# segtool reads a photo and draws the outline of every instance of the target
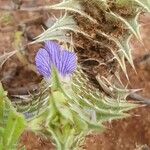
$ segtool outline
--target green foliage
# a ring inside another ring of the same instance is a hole
[[[26,126],[26,122],[23,116],[23,115],[20,114],[16,112],[16,111],[9,100],[7,96],[5,91],[3,89],[1,84],[0,86],[0,150],[15,150],[17,149],[17,145],[19,141],[19,139],[24,130]]]

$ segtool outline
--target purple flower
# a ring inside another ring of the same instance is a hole
[[[52,70],[52,66],[56,67],[56,68],[61,76],[64,77],[65,77],[72,74],[76,70],[77,66],[77,58],[75,53],[74,52],[70,52],[66,50],[63,49],[60,45],[55,42],[51,41],[49,41],[45,43],[45,47],[40,49],[37,53],[35,59],[36,64],[38,72],[46,78],[50,78],[51,76]]]

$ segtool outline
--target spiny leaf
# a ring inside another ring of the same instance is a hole
[[[108,110],[111,110],[112,112],[112,113],[116,111],[121,111],[121,108],[123,111],[125,107],[126,108],[132,106],[133,108],[133,105],[125,102],[122,103],[121,101],[119,102],[112,99],[111,99],[108,101],[106,101],[104,96],[97,90],[91,86],[91,87],[89,86],[88,81],[88,80],[84,78],[85,77],[79,75],[79,72],[78,75],[74,81],[72,82],[75,83],[71,86],[73,86],[73,89],[75,92],[78,100],[80,97],[80,103],[86,106],[89,106],[89,108],[95,110],[96,112],[107,113]],[[77,80],[78,78],[79,80],[79,81]],[[116,97],[118,97],[117,94]],[[124,99],[126,98],[125,96]]]
[[[74,29],[78,28],[77,27],[76,23],[72,17],[73,16],[68,16],[65,12],[65,15],[61,18],[56,21],[53,26],[52,26],[48,29],[38,36],[37,37],[37,38],[42,37],[54,31],[60,30],[64,30],[69,29],[67,30],[71,29],[69,30]]]
[[[122,89],[118,87],[117,88],[114,84],[110,83],[112,82],[110,81],[106,78],[102,76],[103,77],[97,76],[96,78],[99,83],[104,90],[108,94],[112,97],[117,98],[115,99],[125,100],[128,95],[129,95],[130,91],[123,86]]]
[[[50,6],[51,9],[55,9],[62,10],[63,9],[67,11],[71,11],[76,12],[87,18],[91,20],[91,21],[96,23],[97,21],[90,16],[84,12],[83,8],[78,0],[66,0],[68,1],[64,1],[60,3]]]
[[[97,33],[103,36],[112,41],[117,45],[119,50],[117,52],[114,50],[109,46],[107,46],[109,50],[111,50],[112,53],[118,62],[121,67],[121,68],[126,76],[126,77],[129,81],[128,77],[127,70],[126,71],[125,56],[126,56],[125,53],[126,49],[125,51],[124,48],[121,44],[118,39],[112,36],[108,35],[105,33],[99,30],[98,29]]]
[[[23,95],[13,95],[13,102],[12,102],[14,107],[18,110],[17,111],[23,114],[24,114],[25,117],[27,121],[29,121],[36,118],[36,116],[37,116],[43,113],[47,107],[49,99],[49,95],[48,94],[50,93],[46,92],[48,90],[47,85],[43,80],[39,85],[40,89],[38,89],[38,91],[31,93],[33,94]]]
[[[131,116],[129,114],[121,113],[118,113],[114,114],[97,114],[97,118],[99,121],[100,122],[107,122],[105,121],[111,122],[112,120],[116,120],[125,118]]]
[[[67,31],[63,30],[59,30],[57,31],[53,31],[49,33],[51,34],[48,33],[41,37],[39,35],[39,38],[38,38],[34,41],[29,44],[34,44],[34,43],[46,41],[51,40],[57,40],[58,41],[68,43],[66,42],[70,43],[71,39],[71,38],[67,36]]]
[[[33,119],[38,115],[39,115],[44,112],[48,103],[49,97],[46,92],[43,92],[41,88],[41,91],[35,95],[34,94],[27,97],[28,98],[20,97],[20,99],[17,98],[17,96],[15,100],[14,98],[13,104],[17,109],[17,111],[23,114],[24,114],[24,115],[28,121],[32,120]]]
[[[126,35],[122,37],[115,40],[116,42],[123,54],[126,58],[134,70],[135,70],[135,67],[133,61],[132,54],[131,50],[132,52],[132,48],[130,46],[130,42],[132,35],[127,35],[126,33]]]
[[[111,11],[109,13],[117,19],[118,19],[124,23],[127,27],[136,37],[138,39],[141,41],[141,37],[139,31],[139,25],[137,21],[137,20],[139,16],[140,12],[138,13],[137,13],[136,17],[130,18],[131,19],[126,19],[119,15]]]
[[[117,51],[118,52],[114,52],[111,48],[111,51],[114,56],[118,62],[123,72],[128,80],[129,80],[129,79],[128,75],[125,61],[125,57],[124,53],[122,49]]]
[[[40,35],[37,38],[36,36],[36,40],[31,43],[41,42],[49,40],[55,40],[62,41],[66,43],[67,42],[71,44],[72,44],[71,38],[70,36],[72,35],[67,36],[67,31],[71,31],[76,33],[80,33],[89,38],[91,38],[91,36],[80,30],[80,29],[76,24],[76,23],[72,17],[73,16],[69,16],[65,14],[62,18],[55,22],[55,24],[51,27],[45,31]]]

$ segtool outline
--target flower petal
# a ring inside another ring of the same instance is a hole
[[[51,75],[51,71],[52,65],[56,67],[56,68],[60,74],[60,75],[64,76],[72,74],[76,69],[77,67],[77,58],[75,53],[71,52],[68,51],[63,49],[60,45],[55,42],[51,41],[47,41],[49,42],[46,42],[44,48],[39,50],[37,54],[35,59],[36,61],[36,65],[38,70],[40,74],[47,78],[49,78]]]
[[[62,50],[61,54],[61,58],[60,63],[58,67],[58,69],[62,76],[63,75],[64,76],[72,74],[76,69],[77,67],[77,58],[75,54],[75,53],[64,50]]]
[[[53,64],[57,69],[61,75],[66,76],[67,74],[71,74],[76,70],[77,66],[77,58],[75,54],[75,53],[67,51],[67,50],[62,49],[60,45],[58,43],[51,41],[49,41],[45,43],[45,48],[49,54],[50,56],[51,61]]]
[[[61,48],[59,44],[53,41],[47,41],[46,43],[45,41],[45,46],[44,47],[49,54],[49,56],[54,66],[57,66],[60,60],[59,56],[60,57]]]
[[[49,54],[45,49],[40,49],[37,53],[35,59],[36,64],[38,72],[42,75],[47,78],[51,76],[51,62]]]

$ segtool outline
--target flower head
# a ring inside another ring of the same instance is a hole
[[[76,70],[77,66],[77,58],[75,53],[74,52],[70,52],[66,50],[63,49],[60,45],[55,42],[51,41],[47,41],[49,42],[46,42],[44,48],[41,48],[37,53],[35,59],[36,65],[38,72],[46,78],[50,78],[51,77],[52,69],[53,66],[56,67],[56,68],[61,76],[64,77],[71,75]]]

